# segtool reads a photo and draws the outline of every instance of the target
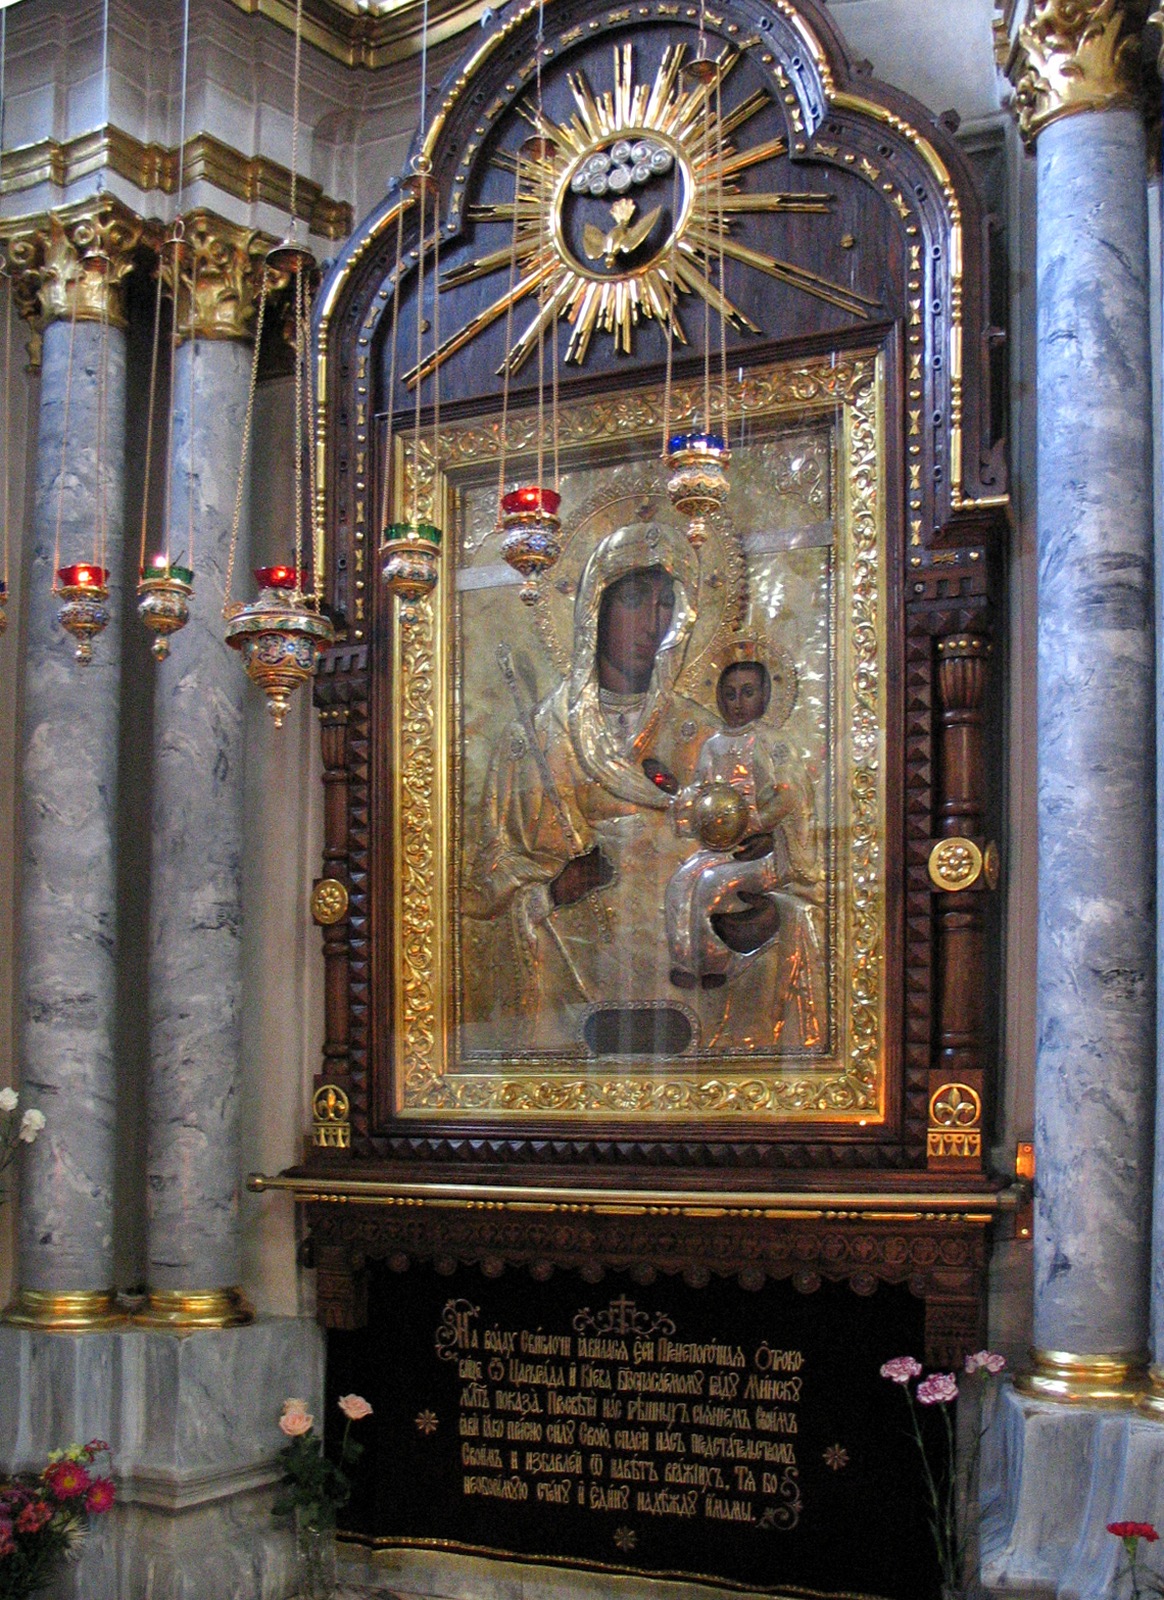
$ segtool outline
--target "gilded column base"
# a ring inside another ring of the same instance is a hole
[[[1015,1383],[1015,1391],[1030,1398],[1102,1407],[1126,1407],[1136,1404],[1148,1385],[1146,1362],[1124,1356],[1081,1354],[1053,1350],[1031,1349],[1034,1371],[1017,1376]]]
[[[164,1329],[222,1328],[250,1324],[255,1318],[254,1308],[240,1289],[231,1287],[201,1291],[150,1289],[145,1305],[133,1315],[134,1325]]]
[[[1148,1371],[1148,1384],[1147,1391],[1141,1394],[1137,1403],[1138,1409],[1147,1416],[1164,1421],[1164,1365],[1151,1364]]]
[[[25,1289],[19,1291],[3,1313],[2,1320],[9,1325],[53,1332],[83,1332],[114,1328],[123,1325],[127,1320],[114,1291],[38,1291]]]

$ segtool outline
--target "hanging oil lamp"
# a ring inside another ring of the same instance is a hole
[[[296,200],[302,18],[302,0],[297,0],[295,40],[290,216],[291,233],[270,249],[264,261],[257,313],[251,384],[246,413],[225,586],[225,641],[238,651],[248,676],[263,692],[276,728],[282,728],[292,692],[314,676],[324,651],[334,642],[334,627],[320,609],[322,589],[322,539],[317,530],[312,543],[314,566],[305,566],[303,556],[305,454],[310,518],[317,516],[314,453],[308,446],[314,410],[310,371],[310,302],[319,271],[311,250],[297,240]],[[254,568],[258,596],[246,605],[229,600],[236,555],[263,328],[271,287],[289,280],[292,294],[295,371],[294,460],[294,558],[290,564]]]
[[[75,660],[85,666],[93,660],[92,641],[109,623],[109,612],[106,604],[109,596],[107,569],[90,563],[75,563],[57,568],[55,592],[63,602],[58,612],[58,619],[62,627],[76,640]]]
[[[537,442],[536,482],[505,491],[509,364],[505,368],[499,470],[499,508],[498,529],[502,534],[502,556],[524,579],[518,595],[524,604],[535,605],[540,597],[539,578],[555,564],[561,554],[560,523],[559,416],[557,385],[557,318],[555,314],[551,358],[553,385],[551,405],[553,444],[553,489],[544,485],[545,393],[545,360],[544,333],[539,323],[538,338]],[[549,233],[549,183],[557,144],[542,132],[524,140],[515,162],[514,225],[510,256],[511,291],[516,272],[517,218],[523,198],[523,172],[528,169],[538,208],[540,234]],[[535,122],[542,122],[540,69]],[[512,346],[512,329],[507,326],[506,349]],[[541,59],[540,32],[535,54]]]
[[[170,637],[189,621],[189,603],[193,595],[194,575],[192,568],[170,562],[164,553],[154,557],[147,574],[139,579],[137,591],[139,597],[138,612],[145,626],[154,636],[151,643],[151,652],[158,662],[164,661],[170,654]]]
[[[434,589],[438,580],[442,533],[434,524],[422,521],[388,523],[380,546],[381,572],[387,588],[402,601],[414,602],[422,599]]]
[[[173,561],[168,550],[173,466],[174,380],[174,358],[178,343],[178,315],[184,247],[184,222],[179,218],[166,242],[171,248],[172,322],[170,332],[170,386],[165,469],[165,519],[167,550],[147,560],[148,493],[143,499],[137,613],[152,636],[151,651],[158,663],[169,657],[171,636],[187,624],[194,590],[193,548],[194,540],[194,473],[190,470],[187,521],[188,565]],[[149,484],[153,446],[158,363],[161,334],[161,305],[164,270],[159,260],[146,432],[145,479]],[[193,363],[191,359],[188,429],[193,438],[195,388]],[[195,287],[191,280],[189,339],[195,339]],[[178,193],[182,193],[184,154],[180,153]],[[182,83],[182,115],[184,128],[186,80]]]
[[[257,322],[254,360],[257,364],[270,283],[275,276],[291,275],[294,299],[296,368],[295,469],[296,548],[293,563],[253,569],[259,594],[246,605],[227,603],[225,643],[239,651],[248,676],[264,693],[276,728],[282,728],[292,692],[314,675],[323,652],[334,642],[334,626],[319,610],[320,576],[302,565],[303,466],[305,425],[304,401],[310,398],[303,379],[308,359],[308,317],[310,282],[317,268],[312,253],[292,237],[273,247],[265,259]],[[229,562],[227,593],[234,560],[252,412],[248,405]]]
[[[688,519],[687,536],[692,547],[698,550],[706,540],[708,530],[707,519],[721,509],[727,498],[730,486],[726,469],[731,457],[721,434],[692,431],[670,435],[664,459],[669,472],[667,491],[672,504],[679,513]]]
[[[253,571],[260,592],[254,601],[236,608],[226,627],[226,642],[240,652],[247,675],[266,695],[267,707],[277,728],[282,728],[292,693],[315,674],[322,653],[335,640],[331,621],[305,603],[303,591],[310,574],[291,566],[269,566]]]
[[[67,384],[63,417],[53,565],[54,574],[53,593],[62,602],[57,613],[58,622],[76,642],[74,656],[79,665],[89,665],[93,658],[93,641],[108,625],[109,569],[104,565],[107,513],[103,465],[107,406],[108,321],[106,296],[102,296],[102,345],[97,374],[97,404],[98,422],[96,468],[99,485],[93,559],[61,563],[61,548],[66,469],[70,444],[69,419],[71,384]],[[67,365],[72,370],[76,321],[76,297],[74,293]]]
[[[534,485],[519,488],[504,494],[501,499],[502,554],[504,558],[525,579],[519,593],[524,604],[533,605],[539,598],[537,579],[557,561],[561,551],[559,510],[562,498],[557,491]]]
[[[433,356],[439,355],[439,252],[440,218],[439,193],[432,180],[428,159],[422,155],[415,159],[413,174],[402,184],[402,193],[416,200],[418,219],[416,314],[416,395],[413,437],[413,479],[410,514],[406,520],[388,521],[387,516],[391,474],[388,463],[392,428],[387,431],[384,475],[384,525],[379,554],[382,577],[389,592],[405,603],[420,601],[433,591],[438,581],[442,531],[435,522],[421,518],[419,500],[423,335],[427,325],[424,314],[428,204],[431,198],[433,213]],[[391,371],[388,388],[388,409],[394,403],[400,280],[404,266],[402,226],[398,226],[394,286]],[[434,473],[439,459],[439,358],[433,362],[434,419],[433,424],[433,451]],[[422,114],[425,100],[427,8],[422,43]],[[403,221],[403,205],[398,222]]]
[[[183,11],[182,63],[176,204],[179,214],[165,243],[172,252],[169,272],[172,306],[170,333],[169,401],[166,432],[164,524],[165,550],[147,561],[147,526],[161,324],[162,288],[166,274],[161,251],[158,266],[146,436],[145,479],[148,491],[143,498],[137,613],[152,636],[151,653],[159,663],[170,655],[170,637],[188,623],[194,582],[195,503],[195,477],[192,460],[188,467],[187,517],[185,565],[171,559],[176,357],[179,341],[179,307],[183,284],[184,257],[188,256],[188,283],[190,360],[187,429],[191,442],[195,432],[197,305],[197,251],[185,244],[185,224],[180,212],[185,195],[185,163],[190,15],[190,0],[185,0]]]
[[[710,296],[704,296],[703,372],[702,376],[704,428],[696,415],[694,429],[670,431],[670,388],[674,310],[668,322],[667,374],[662,457],[668,473],[667,490],[672,505],[687,521],[687,538],[693,549],[700,550],[708,535],[708,518],[720,511],[728,498],[730,487],[727,469],[732,457],[726,443],[729,410],[726,353],[726,318],[724,308],[724,131],[721,94],[724,64],[708,58],[706,47],[706,8],[701,4],[697,58],[681,67],[681,76],[702,93],[704,113],[702,180],[712,191],[712,203],[707,207],[718,243],[719,395],[714,394],[712,379],[712,338]],[[724,432],[715,431],[714,415],[717,399]],[[707,246],[707,275],[712,276],[711,245]],[[674,259],[671,291],[675,294]]]

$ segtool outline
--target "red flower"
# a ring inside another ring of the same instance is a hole
[[[15,1526],[18,1532],[25,1534],[33,1534],[37,1532],[49,1522],[53,1516],[52,1508],[42,1500],[35,1500],[25,1505],[17,1515]]]
[[[113,1480],[109,1478],[97,1478],[92,1483],[86,1496],[86,1507],[90,1513],[99,1514],[107,1512],[114,1505],[115,1491]]]
[[[14,1553],[16,1549],[15,1542],[11,1535],[12,1523],[2,1522],[0,1526],[0,1560]]]
[[[1107,1527],[1107,1531],[1117,1537],[1125,1540],[1130,1539],[1144,1539],[1147,1543],[1155,1542],[1159,1539],[1159,1535],[1152,1524],[1132,1521],[1111,1522]]]
[[[61,1500],[77,1497],[85,1493],[90,1487],[92,1481],[89,1472],[79,1463],[66,1458],[48,1465],[42,1474],[42,1479],[55,1497]]]

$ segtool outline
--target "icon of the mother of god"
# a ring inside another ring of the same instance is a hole
[[[480,841],[468,874],[462,906],[469,917],[494,926],[494,962],[512,962],[517,983],[499,982],[494,992],[512,995],[512,1011],[499,1000],[487,1019],[479,1010],[471,1030],[475,1047],[515,1053],[552,1049],[581,1054],[597,1048],[620,1054],[619,1039],[650,1038],[650,1029],[621,1026],[665,1011],[676,1017],[663,917],[666,885],[691,846],[677,835],[670,816],[671,796],[646,774],[662,769],[682,787],[692,780],[702,743],[718,724],[713,715],[676,691],[696,616],[698,567],[683,536],[659,523],[632,523],[599,540],[584,567],[576,596],[570,669],[555,690],[510,724],[493,754],[482,800]],[[618,1020],[612,1042],[597,1046],[582,1024],[597,1011]],[[516,686],[503,648],[502,669]]]

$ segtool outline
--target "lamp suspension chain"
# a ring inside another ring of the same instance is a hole
[[[726,303],[724,297],[723,119],[721,86],[725,68],[724,57],[712,60],[708,53],[706,0],[700,0],[698,38],[695,58],[681,69],[682,75],[693,87],[703,113],[697,170],[691,181],[703,187],[702,209],[707,222],[701,250],[708,288],[714,280],[717,253],[719,285],[716,310],[719,319],[720,393],[718,400],[722,432],[717,431],[711,376],[712,364],[711,292],[703,295],[702,410],[688,430],[670,433],[672,394],[671,372],[672,338],[669,331],[665,406],[665,463],[669,472],[667,491],[672,504],[687,520],[687,540],[698,552],[708,536],[708,518],[722,508],[729,493],[727,431]],[[671,326],[674,322],[677,293],[675,235],[673,231],[671,274]]]
[[[398,508],[407,520],[384,522],[384,536],[380,547],[381,575],[389,592],[406,605],[424,600],[436,586],[443,535],[439,522],[440,468],[440,349],[439,276],[441,213],[439,180],[433,175],[428,150],[428,76],[429,0],[423,0],[420,79],[419,151],[413,158],[411,171],[402,181],[401,192],[417,202],[417,274],[414,300],[415,330],[415,397],[412,434],[412,478],[407,514],[404,510],[404,492],[397,493]],[[426,329],[425,308],[428,208],[430,191],[433,204],[431,362],[433,385],[432,477],[429,512],[422,516],[421,501],[422,456],[421,452],[424,369],[423,338]],[[396,363],[400,281],[403,270],[403,202],[398,224],[393,310],[391,370],[385,409],[389,415],[386,454],[391,444],[391,426],[395,397]],[[389,461],[385,460],[384,511],[388,509]]]
[[[263,262],[255,342],[230,540],[224,610],[226,643],[239,651],[246,674],[263,691],[276,728],[283,726],[292,693],[315,674],[322,654],[336,638],[331,621],[322,612],[322,537],[317,527],[309,417],[311,387],[308,375],[310,302],[318,269],[312,250],[298,239],[298,162],[302,64],[303,0],[296,0],[293,78],[289,233],[268,251]],[[260,593],[247,605],[233,603],[231,595],[249,456],[263,330],[270,293],[284,281],[291,286],[294,362],[293,513],[292,564],[257,567],[254,574]],[[308,453],[310,506],[304,507],[305,447]],[[311,549],[309,562],[304,553],[305,510]]]
[[[153,637],[150,650],[159,663],[169,657],[171,636],[186,625],[194,589],[195,559],[195,412],[197,345],[197,258],[192,244],[188,245],[182,207],[185,196],[185,167],[189,66],[190,0],[184,0],[180,75],[178,158],[176,189],[176,216],[162,244],[159,258],[146,435],[146,461],[138,590],[138,615]],[[161,329],[161,301],[168,254],[171,298],[166,426],[163,465],[163,521],[157,553],[150,559],[147,553],[147,528]],[[174,506],[175,434],[180,312],[186,254],[189,247],[189,272],[185,279],[189,308],[189,381],[187,419],[187,487],[186,546],[175,561],[172,546]]]
[[[545,486],[545,392],[546,316],[537,316],[536,481],[501,495],[499,511],[503,533],[502,552],[507,562],[524,577],[519,598],[530,606],[540,599],[539,579],[560,556],[560,462],[559,393],[557,368],[558,300],[552,300],[551,379],[551,419],[554,472],[554,489]],[[517,221],[523,202],[534,210],[535,261],[551,233],[550,213],[552,181],[556,171],[557,144],[548,132],[543,103],[542,64],[544,49],[544,0],[539,0],[534,50],[535,74],[534,134],[517,151],[514,199],[514,232],[511,250],[511,285],[518,238]],[[506,347],[512,349],[512,305],[507,316]],[[529,194],[523,188],[522,155],[527,158]],[[506,361],[507,382],[513,354]]]

